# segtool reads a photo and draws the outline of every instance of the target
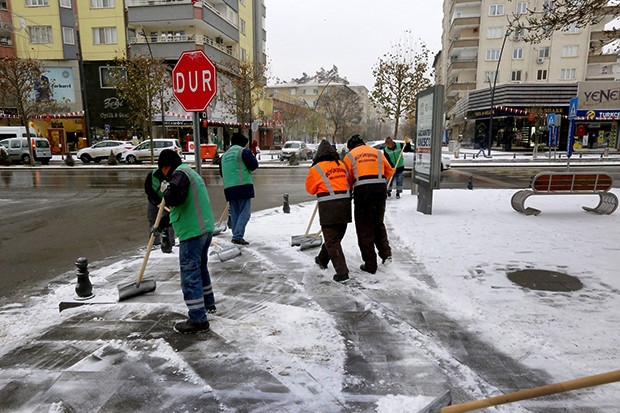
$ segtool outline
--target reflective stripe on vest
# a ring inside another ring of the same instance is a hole
[[[335,193],[331,184],[324,171],[317,164],[312,167],[315,168],[321,177],[329,192],[329,195],[325,195],[319,196],[317,194],[318,202],[322,202],[327,201],[339,199],[346,199],[350,198],[350,192],[348,189],[344,192]],[[345,171],[348,180],[348,172],[345,167]]]
[[[346,155],[351,161],[352,166],[355,178],[354,187],[362,185],[371,184],[381,183],[385,184],[386,180],[383,176],[382,171],[382,167],[383,157],[380,150],[377,150],[378,160],[377,164],[378,166],[378,175],[367,175],[360,178],[355,158],[350,152]]]

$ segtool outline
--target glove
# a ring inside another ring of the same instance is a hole
[[[165,191],[169,186],[169,182],[165,181],[162,181],[160,185],[160,189],[161,193],[164,193]]]
[[[164,229],[160,227],[152,227],[150,232],[151,234],[152,235],[156,237],[161,236],[161,235],[164,231]]]
[[[408,144],[410,142],[409,138],[405,138],[404,140],[405,144]]]

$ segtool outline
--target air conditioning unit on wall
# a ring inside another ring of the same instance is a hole
[[[544,62],[544,58],[542,57],[538,57],[536,62],[539,64],[545,63]]]

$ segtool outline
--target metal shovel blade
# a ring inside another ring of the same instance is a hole
[[[436,398],[430,403],[417,413],[440,413],[442,408],[451,405],[452,399],[450,390],[446,390],[445,392]]]
[[[295,235],[291,237],[291,246],[300,246],[304,243],[310,242],[311,241],[315,239],[316,233],[312,234]]]
[[[314,238],[314,237],[307,241],[302,243],[300,246],[300,251],[301,251],[313,248],[319,247],[322,245],[323,241],[322,236],[318,236],[320,237]]]
[[[224,222],[216,222],[215,225],[213,232],[213,236],[214,236],[226,231],[227,227],[226,223]]]
[[[134,281],[130,283],[123,284],[118,286],[119,297],[119,301],[121,301],[137,296],[152,292],[156,290],[156,283],[154,279],[150,278],[143,278],[140,282]]]

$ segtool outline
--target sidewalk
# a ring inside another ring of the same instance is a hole
[[[362,273],[353,224],[343,241],[352,280],[342,285],[332,281],[333,268],[321,272],[312,260],[318,249],[302,251],[290,246],[291,236],[305,231],[315,203],[292,205],[290,215],[275,207],[252,215],[241,256],[223,263],[212,256],[209,264],[219,312],[210,318],[210,333],[182,336],[172,331],[173,322],[187,317],[179,286],[177,248],[169,255],[153,249],[145,275],[157,279],[157,291],[118,303],[117,285],[137,278],[144,249],[88,265],[95,297],[82,306],[59,311],[59,303],[75,300],[76,275],[72,270],[37,288],[3,301],[0,307],[0,390],[2,411],[21,412],[192,412],[416,412],[449,388],[456,403],[604,372],[620,364],[617,342],[620,335],[620,280],[617,276],[620,233],[611,229],[618,226],[618,213],[604,217],[584,212],[580,206],[595,202],[587,196],[541,197],[535,205],[543,211],[538,217],[523,216],[510,209],[511,190],[435,190],[433,216],[416,213],[416,198],[405,192],[400,200],[389,199],[385,218],[395,261],[389,266],[381,266],[375,275]],[[618,383],[496,408],[497,412],[610,412],[617,408]],[[583,289],[554,291],[519,286],[506,275],[527,269],[560,272],[579,279]],[[230,246],[229,230],[215,238],[219,245]]]

